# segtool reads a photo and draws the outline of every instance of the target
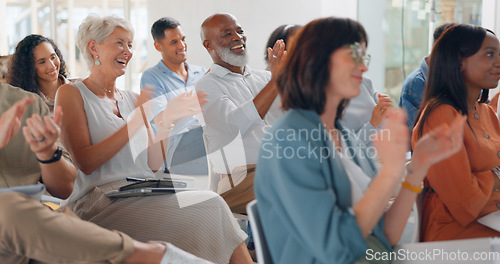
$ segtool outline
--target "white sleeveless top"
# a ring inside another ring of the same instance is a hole
[[[134,149],[131,148],[131,144],[127,143],[117,154],[89,175],[85,174],[79,170],[74,185],[73,193],[66,202],[70,203],[80,198],[95,187],[114,181],[124,179],[127,177],[152,177],[154,175],[147,165],[147,151],[142,151],[147,149],[147,134],[145,128],[140,130],[134,135],[130,141],[134,143]],[[79,90],[84,103],[84,108],[91,140],[91,144],[96,144],[106,139],[125,125],[127,119],[135,108],[135,104],[137,100],[137,95],[130,91],[117,90],[122,95],[122,99],[117,100],[118,108],[123,118],[116,116],[106,101],[98,97],[91,91],[87,88],[83,82],[78,82],[74,84]],[[133,153],[141,152],[138,156]]]

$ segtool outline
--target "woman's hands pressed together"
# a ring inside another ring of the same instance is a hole
[[[31,149],[35,154],[39,160],[47,160],[51,158],[56,150],[57,149],[56,142],[59,137],[61,131],[60,128],[62,116],[62,112],[61,107],[56,107],[53,119],[48,116],[41,117],[35,113],[32,117],[26,119],[26,125],[23,129],[23,134],[27,143],[29,144]]]
[[[376,128],[380,126],[385,118],[391,114],[393,110],[392,101],[388,95],[379,94],[377,95],[379,100],[372,112],[372,117],[371,115],[370,123]]]

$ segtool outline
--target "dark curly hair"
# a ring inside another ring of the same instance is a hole
[[[15,51],[11,59],[7,76],[7,82],[12,85],[33,93],[40,94],[40,90],[37,81],[36,73],[35,69],[34,52],[35,47],[44,42],[47,42],[51,44],[60,61],[59,74],[67,78],[66,66],[61,52],[53,40],[40,35],[32,34],[27,36],[17,44]]]

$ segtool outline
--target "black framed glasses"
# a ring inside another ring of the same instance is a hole
[[[368,67],[371,59],[371,57],[369,54],[365,54],[363,53],[363,49],[361,48],[361,44],[358,42],[354,42],[354,43],[349,45],[349,49],[350,48],[353,50],[352,55],[352,57],[356,65],[361,65],[359,64],[364,63],[366,67]]]

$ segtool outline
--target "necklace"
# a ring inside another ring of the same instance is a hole
[[[89,80],[101,89],[108,93],[110,93],[115,89],[105,89],[107,88],[100,86],[102,85],[97,84],[96,82],[89,78],[86,78]]]
[[[54,102],[55,100],[55,94],[54,92],[54,97],[47,96],[49,95],[43,92],[41,87],[39,87],[39,91],[40,95],[44,95],[42,96],[44,97],[48,100]],[[59,78],[58,77],[57,83],[55,87],[56,92],[58,88],[63,85],[62,80]],[[49,90],[52,89],[54,88],[49,88]],[[47,93],[49,92],[47,91],[46,91]]]

